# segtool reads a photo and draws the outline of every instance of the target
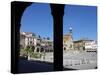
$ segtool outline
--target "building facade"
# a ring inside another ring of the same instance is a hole
[[[28,32],[20,32],[20,45],[22,48],[26,48],[28,46],[33,45],[33,39],[34,41],[33,36],[33,34]]]
[[[45,51],[46,52],[53,52],[53,40],[47,39],[42,39],[41,46]]]
[[[39,37],[41,36],[36,36],[35,34],[27,32],[20,32],[20,48],[22,49],[23,48],[24,49],[28,46],[34,47],[33,53],[34,52],[40,52],[38,53],[43,52],[45,51],[46,52],[53,52],[53,41],[47,38],[44,38],[46,39]]]
[[[93,40],[91,41],[89,41],[85,43],[85,47],[86,51],[89,51],[87,52],[92,51],[97,51],[97,42]]]
[[[69,32],[65,35],[63,37],[63,50],[73,50],[73,41],[72,32],[72,28],[69,28]]]
[[[90,50],[94,50],[95,49],[96,50],[97,49],[97,45],[96,41],[88,39],[79,39],[81,40],[74,41],[74,49],[77,50],[84,50],[82,51]]]
[[[74,50],[83,50],[81,51],[85,50],[85,41],[83,40],[76,40],[78,41],[74,41]]]

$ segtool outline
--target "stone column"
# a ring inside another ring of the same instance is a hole
[[[19,58],[20,46],[20,29],[21,23],[20,25],[21,21],[21,18],[24,11],[30,4],[31,6],[31,2],[22,2],[14,1],[12,2],[11,3],[11,36],[12,34],[11,39],[11,48],[12,46],[11,51],[11,61],[12,59],[11,64],[11,69],[12,67],[11,72],[14,73],[18,73],[18,62]]]
[[[64,5],[62,4],[50,4],[51,8],[51,13],[53,17],[54,31],[54,69],[55,71],[59,71],[63,70],[63,21],[64,9]]]

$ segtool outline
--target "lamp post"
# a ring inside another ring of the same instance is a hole
[[[63,22],[64,8],[64,4],[50,4],[51,9],[51,13],[53,17],[54,31],[54,69],[55,71],[59,71],[63,70]]]

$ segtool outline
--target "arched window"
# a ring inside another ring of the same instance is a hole
[[[35,48],[36,47],[32,46],[32,50],[34,53]]]
[[[66,48],[64,46],[64,50],[66,50]]]
[[[43,49],[42,47],[40,52],[44,52],[44,47]]]
[[[39,52],[39,50],[41,49],[37,48],[37,52]]]

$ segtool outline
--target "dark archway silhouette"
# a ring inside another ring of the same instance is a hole
[[[19,45],[20,41],[20,31],[21,23],[20,25],[21,21],[21,18],[23,13],[26,8],[32,4],[32,2],[18,2],[15,1],[11,3],[11,27],[12,25],[11,32],[12,35],[11,40],[12,40],[11,43],[11,48],[12,46],[11,53],[11,61],[12,59],[11,64],[11,69],[12,67],[11,72],[14,73],[18,73],[18,65],[19,57],[19,53],[20,43]],[[50,4],[51,8],[51,13],[53,17],[54,31],[54,71],[59,71],[63,70],[63,29],[62,25],[63,27],[63,22],[64,8],[64,4]]]
[[[12,26],[11,31],[12,36],[11,39],[11,45],[12,49],[11,50],[11,61],[12,59],[11,64],[11,69],[12,67],[11,72],[14,73],[18,73],[18,65],[19,57],[19,53],[20,43],[19,45],[20,41],[20,29],[21,23],[20,25],[21,21],[21,18],[24,11],[28,6],[32,4],[31,2],[17,2],[15,1],[11,3],[11,28]]]

